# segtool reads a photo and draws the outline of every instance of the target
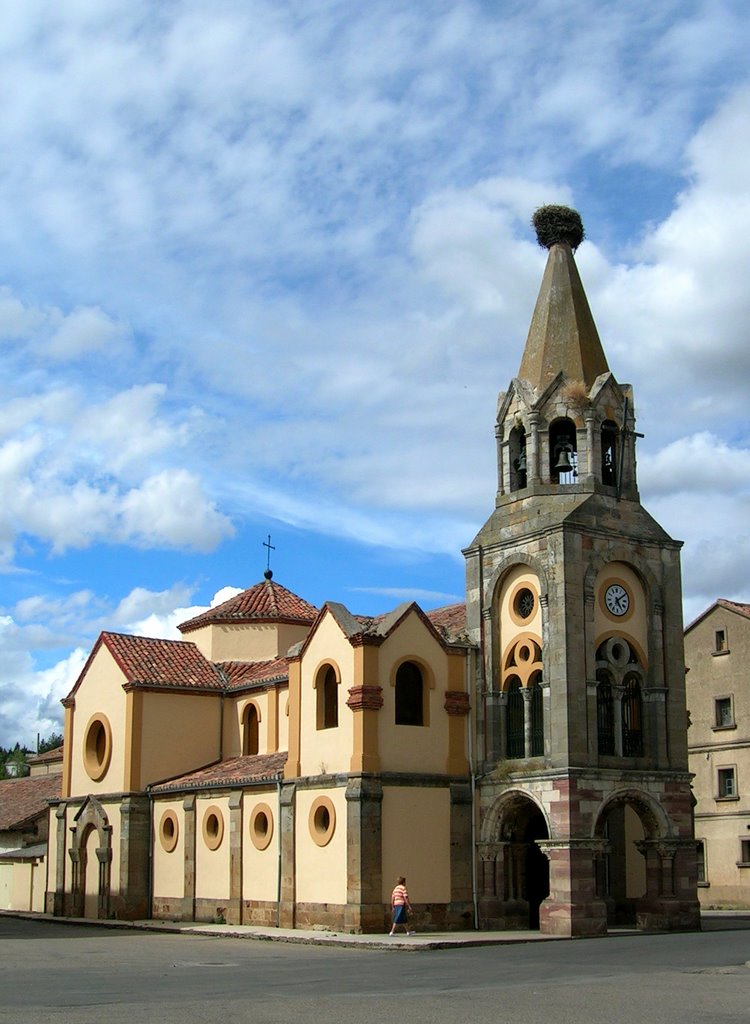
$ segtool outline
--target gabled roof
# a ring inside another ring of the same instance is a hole
[[[275,683],[288,681],[288,659],[284,657],[279,657],[268,661],[252,662],[232,661],[217,663],[225,678],[228,690],[238,690],[246,687],[270,685]]]
[[[267,578],[219,605],[181,624],[178,628],[184,633],[212,624],[234,624],[272,622],[312,624],[318,614],[318,609],[300,597],[271,579]]]
[[[59,773],[0,781],[0,831],[21,830],[32,823],[34,819],[47,812],[48,806],[47,801],[60,797],[62,779]]]
[[[64,748],[62,744],[59,746],[39,754],[27,757],[27,762],[30,766],[35,765],[54,763],[63,760]]]
[[[241,756],[218,762],[182,776],[164,782],[151,787],[151,791],[155,794],[171,792],[178,790],[231,787],[273,780],[279,777],[283,771],[287,758],[287,751],[272,754]]]
[[[598,333],[570,246],[561,241],[550,248],[545,271],[530,326],[518,376],[529,383],[541,393],[561,371],[570,381],[582,381],[589,390],[599,375],[608,372],[608,366]]]
[[[717,608],[722,608],[729,611],[750,619],[750,604],[734,602],[726,599],[718,599],[695,618],[685,629],[685,633],[689,632],[713,611]]]
[[[63,704],[71,701],[82,682],[93,660],[102,646],[108,650],[125,677],[125,685],[197,690],[202,691],[221,691],[226,684],[217,666],[208,661],[192,642],[168,640],[102,631],[72,690],[64,700]]]
[[[426,612],[426,616],[435,627],[450,641],[464,641],[468,639],[466,615],[466,606],[464,602],[445,606]]]

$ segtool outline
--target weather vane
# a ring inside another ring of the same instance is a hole
[[[271,536],[269,532],[267,540],[261,543],[267,550],[267,567],[263,577],[269,580],[272,578],[273,574],[270,565],[270,556],[272,550],[276,550],[274,545],[271,544]]]

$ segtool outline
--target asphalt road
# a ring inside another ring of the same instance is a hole
[[[656,1024],[736,1024],[750,1020],[750,930],[733,930],[675,935],[638,936],[418,952],[326,948],[237,939],[113,930],[0,917],[0,1023],[77,1022],[188,1024],[278,1024],[414,1022],[418,1024],[580,1024],[615,1024],[635,1020]]]

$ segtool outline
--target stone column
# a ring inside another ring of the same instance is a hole
[[[541,457],[539,431],[539,425],[540,415],[538,411],[529,411],[528,416],[529,431],[527,437],[527,485],[534,485],[542,482],[542,476],[540,469]],[[547,479],[547,473],[544,478]]]
[[[688,930],[700,928],[700,908],[696,895],[696,872],[695,841],[691,839],[656,839],[641,841],[635,844],[646,860],[646,894],[638,902],[636,909],[636,922],[639,929],[651,931]]]
[[[120,884],[117,916],[132,920],[148,918],[151,912],[149,904],[150,880],[149,876],[150,866],[151,818],[149,801],[147,796],[128,795],[120,803],[120,836],[119,859]]]
[[[550,895],[540,906],[540,931],[545,934],[573,937],[578,936],[607,934],[606,905],[596,894],[596,875],[594,857],[602,852],[605,844],[602,840],[572,840],[537,840],[537,845],[548,856],[550,863]]]
[[[531,703],[532,694],[529,688],[523,685],[521,692],[523,700],[524,718],[524,754],[525,758],[531,758],[532,740]]]
[[[184,884],[182,904],[182,920],[195,920],[196,864],[196,799],[194,795],[186,796],[182,804],[184,815]]]
[[[52,912],[56,917],[65,915],[66,869],[67,865],[65,844],[66,834],[66,811],[68,806],[64,803],[59,803],[55,809],[56,832],[55,839],[56,871],[56,885],[51,908],[48,901],[47,912]],[[50,844],[47,850],[51,850]]]
[[[509,490],[509,459],[504,459],[504,450],[507,446],[504,442],[504,436],[503,425],[498,423],[495,427],[497,462],[497,470],[498,488],[497,495],[498,499]]]
[[[505,883],[504,874],[505,844],[498,842],[481,842],[476,845],[479,859],[478,886],[480,927],[486,929],[496,929],[503,927],[503,906]]]
[[[278,918],[278,927],[295,928],[296,888],[295,884],[296,856],[295,827],[296,787],[294,782],[286,782],[281,786],[280,803],[281,883],[280,887],[281,897]]]
[[[347,903],[344,913],[344,925],[347,931],[358,933],[381,932],[387,920],[387,907],[383,904],[382,881],[382,807],[383,791],[380,781],[360,776],[349,780],[346,790],[347,812]]]
[[[228,924],[241,924],[243,919],[242,880],[243,852],[243,836],[242,821],[243,796],[241,792],[235,791],[229,795],[229,831],[230,853],[230,896],[228,905],[226,909],[226,919]]]

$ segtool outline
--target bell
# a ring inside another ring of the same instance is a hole
[[[570,460],[570,451],[569,447],[565,446],[560,449],[555,469],[559,473],[570,473],[574,468]]]
[[[527,468],[527,462],[525,449],[522,449],[518,456],[516,460],[515,465],[516,470],[520,473],[525,473]]]

